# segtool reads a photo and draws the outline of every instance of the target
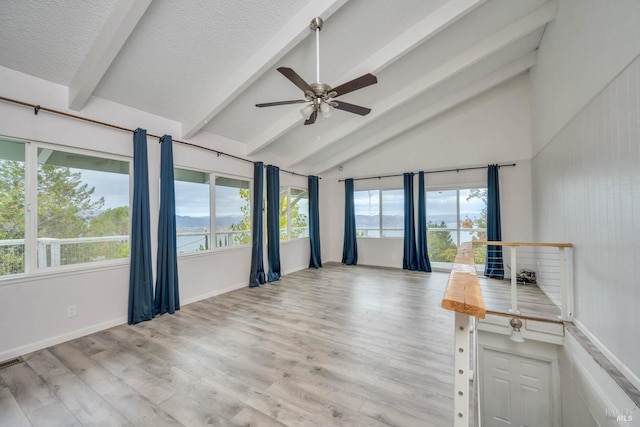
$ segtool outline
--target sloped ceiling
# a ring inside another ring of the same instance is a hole
[[[536,51],[547,23],[555,18],[557,4],[543,0],[282,0],[274,1],[130,0],[3,0],[0,4],[0,65],[69,87],[69,108],[81,111],[93,95],[145,111],[182,123],[182,140],[203,132],[220,135],[244,144],[248,159],[259,159],[265,153],[280,156],[282,167],[320,175],[355,157],[526,71],[536,63]],[[308,24],[316,15],[325,20],[320,36],[320,80],[334,87],[368,72],[375,74],[379,83],[345,95],[343,101],[372,108],[370,115],[361,116],[337,110],[327,119],[320,116],[314,125],[304,126],[299,104],[256,109],[255,103],[304,98],[302,91],[275,70],[281,66],[292,68],[309,83],[316,81],[316,39]]]

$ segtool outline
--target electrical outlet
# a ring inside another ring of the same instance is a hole
[[[67,307],[67,317],[73,317],[77,315],[77,306],[75,305],[70,305],[68,306]]]

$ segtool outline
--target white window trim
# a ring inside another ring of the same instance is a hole
[[[24,144],[25,152],[25,225],[24,238],[25,242],[24,253],[24,272],[12,275],[0,276],[0,285],[18,282],[35,278],[45,278],[93,270],[116,268],[130,264],[130,257],[124,258],[89,262],[42,268],[38,268],[37,252],[38,206],[37,202],[38,196],[37,186],[38,152],[39,148],[113,160],[127,162],[129,166],[129,215],[131,219],[133,178],[133,157],[95,150],[91,150],[63,144],[55,144],[41,141],[2,136],[3,140]]]
[[[253,198],[254,190],[253,179],[244,176],[214,172],[210,172],[210,222],[212,241],[210,252],[217,252],[235,250],[252,246],[253,232],[253,217],[254,209]],[[221,247],[217,247],[215,211],[216,207],[215,198],[216,177],[220,177],[239,180],[248,182],[249,184],[250,195],[249,202],[250,229],[248,230],[251,236],[251,240],[248,244],[233,245]],[[263,212],[263,224],[265,224],[266,219],[264,209]],[[266,198],[263,202],[263,206],[266,206]],[[208,251],[200,251],[194,253],[202,253]],[[266,233],[266,227],[263,227],[265,231]],[[263,196],[265,196],[264,192],[263,188]]]

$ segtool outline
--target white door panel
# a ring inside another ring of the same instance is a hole
[[[551,369],[550,362],[539,360],[486,348],[482,348],[481,386],[483,426],[491,427],[495,426],[500,427],[507,425],[521,427],[552,427]]]

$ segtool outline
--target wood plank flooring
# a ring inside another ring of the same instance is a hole
[[[561,313],[559,307],[552,302],[536,284],[528,284],[526,285],[517,285],[517,295],[518,307],[523,315],[527,315],[556,321]],[[510,280],[499,280],[480,277],[479,279],[485,304],[487,310],[508,313],[511,306],[511,284]]]
[[[185,306],[174,315],[167,315],[133,326],[123,325],[26,355],[23,363],[0,370],[0,426],[189,426],[210,425],[235,426],[448,426],[452,425],[453,353],[453,313],[439,307],[449,274],[408,272],[400,270],[330,264],[319,270],[306,270],[287,275],[276,283],[252,289],[246,288]]]

